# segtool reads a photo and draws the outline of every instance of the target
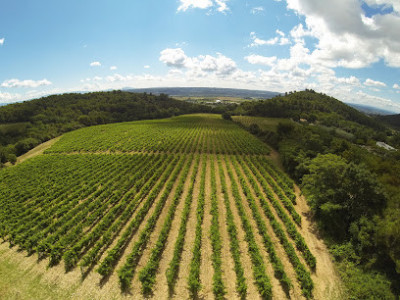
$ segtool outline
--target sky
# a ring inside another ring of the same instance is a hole
[[[96,91],[110,89],[156,87],[218,87],[255,89],[282,92],[310,89],[327,94],[345,102],[368,105],[400,113],[400,0],[175,0],[75,0],[65,1],[43,0],[0,0],[0,103],[8,103],[41,97],[45,95],[79,91]]]

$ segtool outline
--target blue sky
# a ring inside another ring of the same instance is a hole
[[[202,86],[259,89],[281,92],[310,88],[333,96],[343,101],[371,105],[400,113],[400,1],[396,0],[246,0],[96,0],[51,1],[47,0],[0,0],[0,102],[6,103],[39,97],[48,94],[78,91],[93,91],[129,87]]]

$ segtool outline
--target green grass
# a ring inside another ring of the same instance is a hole
[[[17,300],[46,299],[73,299],[72,295],[75,289],[74,285],[68,289],[64,289],[54,283],[49,283],[44,280],[42,274],[38,274],[32,271],[30,266],[27,271],[20,265],[24,262],[16,262],[16,259],[11,259],[5,254],[12,251],[2,250],[0,253],[0,299],[9,300],[13,299]]]

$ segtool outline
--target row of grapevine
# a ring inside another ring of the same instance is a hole
[[[178,177],[184,165],[186,158],[182,157],[167,183],[163,193],[154,211],[148,220],[145,227],[140,234],[137,240],[133,246],[125,262],[122,267],[118,271],[118,275],[120,284],[122,289],[125,290],[129,289],[137,266],[137,264],[145,249],[152,233],[156,225],[158,219],[166,203],[168,197],[173,187],[174,183]],[[110,272],[108,268],[104,268],[103,262],[99,267],[98,271],[101,275],[105,276]],[[105,272],[101,270],[107,270]],[[112,252],[108,252],[112,254]]]
[[[188,286],[192,296],[197,296],[198,293],[201,287],[200,278],[201,253],[202,239],[202,226],[204,217],[205,195],[206,166],[206,160],[207,159],[203,158],[201,179],[200,184],[200,191],[198,197],[198,204],[196,210],[196,218],[197,220],[195,232],[195,237],[194,244],[192,250],[192,257],[189,268]]]
[[[285,271],[283,265],[276,252],[272,241],[269,236],[267,228],[265,223],[262,218],[258,208],[254,197],[253,197],[251,192],[244,177],[241,172],[235,158],[232,163],[237,175],[248,204],[252,213],[258,229],[259,233],[263,239],[264,245],[266,249],[269,254],[270,260],[273,267],[275,276],[280,282],[286,293],[288,294],[290,289],[292,288],[292,284]]]
[[[191,177],[190,178],[190,184],[188,192],[185,201],[185,203],[181,218],[178,236],[176,241],[175,241],[173,257],[169,263],[168,268],[166,272],[167,281],[170,292],[172,294],[175,285],[179,270],[179,266],[181,258],[185,240],[185,236],[187,231],[187,223],[189,216],[193,199],[193,192],[197,174],[199,168],[200,156],[197,156]]]
[[[60,153],[96,153],[100,152],[115,153],[137,152],[158,153],[162,152],[171,153],[199,153],[258,154],[269,154],[269,148],[255,137],[243,130],[237,124],[224,120],[220,116],[210,115],[188,115],[172,118],[168,120],[144,121],[116,124],[112,124],[89,127],[65,134],[52,148],[45,152],[49,154]],[[217,141],[223,139],[229,147],[219,147]],[[199,132],[203,135],[203,141],[199,143]],[[199,147],[186,147],[197,143]]]
[[[261,192],[252,175],[248,171],[248,178],[256,194],[266,217],[267,217],[274,232],[280,241],[289,259],[292,264],[297,276],[297,279],[299,282],[304,296],[308,298],[312,298],[312,292],[314,285],[310,274],[298,257],[295,250],[287,238],[285,232],[282,227],[276,219],[271,210],[269,206],[267,201]]]
[[[241,253],[240,249],[238,236],[238,232],[230,205],[228,190],[226,182],[225,175],[221,162],[222,158],[219,156],[218,164],[221,186],[222,191],[224,200],[224,204],[226,212],[226,223],[229,236],[230,240],[230,251],[234,261],[234,267],[236,275],[236,289],[241,298],[245,298],[247,293],[247,286],[244,271],[241,260]]]
[[[96,205],[98,201],[88,202],[88,208],[93,206],[100,210],[101,220],[90,232],[85,235],[83,233],[83,226],[77,226],[75,230],[71,232],[72,238],[73,239],[61,240],[60,244],[54,244],[54,240],[56,241],[60,238],[56,237],[64,234],[65,227],[60,229],[61,232],[57,232],[55,236],[50,236],[51,240],[46,239],[38,245],[38,253],[48,253],[50,247],[51,261],[57,262],[68,248],[68,244],[73,244],[73,249],[77,254],[83,247],[90,247],[101,237],[104,232],[120,215],[128,206],[140,200],[142,197],[138,197],[137,201],[131,201],[132,195],[138,192],[145,196],[148,193],[160,175],[162,170],[156,163],[153,170],[142,170],[134,175],[142,177],[139,180],[130,182],[133,184],[133,188],[129,187],[125,192],[123,188],[115,192],[110,191],[110,196],[106,198],[106,202],[101,205]],[[76,226],[73,224],[69,224],[71,221],[64,226]],[[103,213],[109,205],[109,209],[104,215]],[[85,218],[85,214],[81,214],[80,218]],[[129,184],[129,180],[127,180],[127,184]],[[87,220],[91,220],[90,216]],[[99,200],[101,203],[101,197]],[[168,161],[167,159],[164,164]]]
[[[165,248],[165,245],[171,229],[173,219],[175,215],[176,209],[181,199],[182,194],[184,189],[184,184],[187,178],[193,157],[191,154],[188,158],[189,163],[186,164],[179,181],[177,186],[171,203],[166,217],[155,245],[152,249],[150,256],[146,265],[140,270],[139,274],[139,278],[142,284],[142,289],[143,293],[147,295],[151,293],[153,289],[155,282],[155,278],[162,255]]]
[[[81,268],[87,267],[98,261],[99,257],[107,247],[111,244],[114,239],[122,229],[124,225],[128,222],[132,215],[138,207],[141,199],[144,199],[146,193],[143,192],[136,194],[134,198],[118,219],[107,230],[91,249],[82,257]],[[131,221],[121,237],[118,241],[119,249],[122,249],[130,238],[136,231],[159,193],[168,177],[175,166],[177,159],[174,159],[166,168],[157,183],[148,195],[146,200],[140,209],[136,214],[134,219]],[[73,267],[77,262],[78,254],[73,249],[66,253],[64,257],[66,268],[70,263]]]
[[[316,259],[309,249],[304,239],[298,231],[296,227],[273,196],[271,193],[267,194],[269,190],[262,176],[261,177],[260,169],[257,170],[252,163],[248,160],[248,166],[261,183],[263,189],[272,203],[278,215],[284,224],[289,235],[294,241],[297,249],[300,251],[307,263],[311,269],[315,269],[316,265]]]
[[[256,285],[258,289],[260,296],[264,299],[272,299],[272,287],[270,281],[266,272],[266,268],[261,253],[261,251],[255,239],[254,233],[249,219],[245,211],[239,191],[238,187],[231,169],[227,163],[226,167],[231,183],[231,188],[233,197],[242,223],[242,227],[245,233],[245,238],[247,242],[248,246],[248,250],[253,264],[253,273]]]

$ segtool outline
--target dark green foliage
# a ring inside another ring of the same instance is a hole
[[[342,279],[346,284],[346,293],[350,299],[381,300],[396,300],[397,298],[391,291],[390,285],[391,285],[390,281],[383,275],[378,273],[364,270],[349,262],[343,262],[339,264],[339,271],[341,275]]]
[[[350,226],[353,222],[357,221],[363,216],[371,217],[384,207],[386,203],[386,199],[381,187],[374,176],[362,165],[350,164],[340,157],[333,154],[320,155],[311,161],[308,167],[310,173],[303,177],[303,184],[305,192],[309,195],[308,199],[311,207],[318,217],[324,220],[323,225],[324,229],[329,232],[333,236],[339,239],[347,238]]]
[[[380,123],[351,107],[333,98],[323,94],[316,93],[312,91],[304,91],[287,94],[286,96],[279,96],[266,100],[254,102],[246,102],[241,105],[240,109],[246,111],[248,115],[270,117],[278,117],[291,118],[298,121],[301,117],[309,122],[314,122],[317,120],[329,126],[336,125],[340,125],[343,120],[357,123],[375,129],[382,129],[385,127]]]
[[[227,112],[225,112],[222,114],[222,118],[225,120],[232,120],[231,114]]]

